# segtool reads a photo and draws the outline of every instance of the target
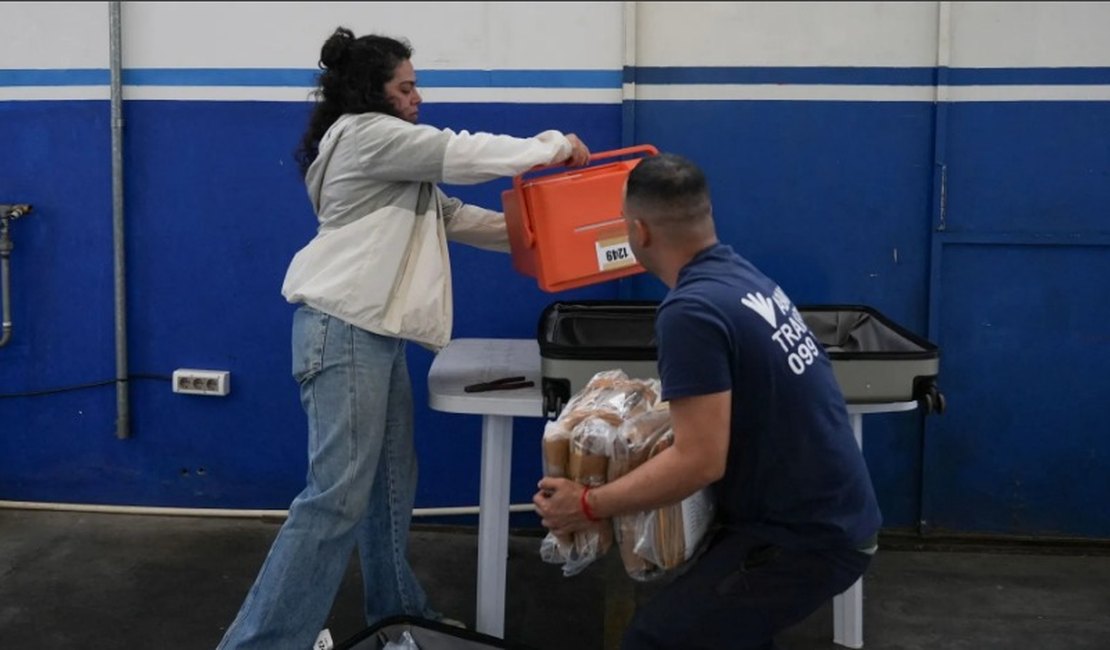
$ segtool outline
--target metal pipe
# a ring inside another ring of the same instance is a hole
[[[10,271],[9,258],[13,246],[8,231],[9,223],[6,217],[0,221],[0,301],[2,301],[2,331],[0,331],[0,348],[10,341],[12,333],[12,323],[10,295]]]
[[[930,236],[931,252],[928,260],[930,281],[927,291],[926,313],[928,318],[927,335],[932,342],[938,340],[940,288],[939,283],[940,248],[938,234],[946,230],[947,208],[947,156],[949,96],[949,74],[951,62],[953,25],[952,4],[949,0],[940,0],[937,5],[936,68],[934,117],[933,188]],[[919,449],[921,463],[918,478],[918,513],[917,534],[922,537],[928,535],[931,524],[927,518],[932,511],[928,480],[929,460],[928,440],[929,432],[929,417],[923,417]]]
[[[621,91],[622,101],[621,137],[622,147],[630,147],[636,144],[636,74],[638,43],[638,31],[637,2],[625,0],[622,4],[621,23],[623,48],[622,53],[622,87]],[[632,284],[623,279],[617,281],[618,298],[625,300],[632,298]]]
[[[0,205],[0,304],[0,348],[9,343],[12,337],[13,326],[11,309],[10,288],[10,256],[14,246],[9,233],[10,222],[31,212],[31,205],[17,204],[15,205]]]
[[[627,1],[622,3],[622,36],[623,44],[622,67],[622,147],[632,147],[636,142],[635,108],[636,92],[635,75],[636,71],[638,42],[637,33],[638,24],[637,11],[637,2]]]
[[[0,501],[0,509],[95,513],[104,514],[124,514],[170,516],[189,516],[231,518],[286,518],[289,510],[195,508],[107,505],[40,502]],[[416,508],[411,512],[413,517],[477,515],[480,511],[479,506],[446,506],[442,507]],[[509,505],[510,512],[534,512],[534,506],[531,502]]]
[[[128,378],[125,254],[124,222],[122,82],[121,1],[109,2],[110,27],[111,131],[113,236],[114,262],[115,326],[117,411],[116,436],[120,439],[130,438],[130,411],[128,395]]]

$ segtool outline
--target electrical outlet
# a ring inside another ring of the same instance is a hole
[[[230,372],[217,370],[183,369],[178,369],[173,372],[172,379],[172,388],[174,393],[192,394],[214,396],[227,396],[230,391]]]

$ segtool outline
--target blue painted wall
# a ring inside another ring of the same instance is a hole
[[[866,303],[941,346],[940,384],[950,408],[944,415],[925,418],[920,412],[864,416],[864,450],[888,528],[919,528],[922,532],[1093,537],[1110,537],[1110,455],[1102,404],[1110,403],[1110,385],[1103,370],[1110,355],[1110,339],[1098,333],[1110,306],[1104,287],[1110,267],[1110,102],[975,102],[940,105],[916,102],[641,101],[635,104],[636,138],[689,156],[708,169],[720,237],[778,281],[797,303]],[[633,298],[662,296],[660,283],[639,277],[627,283],[622,295]],[[940,226],[933,163],[946,166],[944,225]],[[1032,71],[1021,71],[1003,80],[1030,82]],[[992,80],[961,72],[955,82]]]
[[[435,125],[527,135],[551,127],[579,133],[595,151],[620,147],[629,109],[636,119],[632,139],[689,156],[707,168],[721,237],[778,281],[797,303],[857,303],[871,306],[942,346],[941,383],[950,409],[941,417],[910,413],[865,416],[865,452],[889,529],[1047,535],[1110,538],[1110,519],[1099,505],[1110,499],[1110,445],[1102,405],[1110,401],[1110,340],[1102,332],[1110,307],[1104,288],[1110,239],[1110,102],[959,102],[939,106],[919,101],[700,101],[593,104],[427,104],[423,119]],[[133,439],[115,440],[115,400],[112,385],[50,395],[0,399],[0,499],[230,508],[284,508],[303,485],[305,446],[303,417],[288,366],[291,310],[278,293],[288,260],[312,235],[315,224],[291,155],[309,113],[306,104],[271,102],[131,101],[126,104],[127,215]],[[37,211],[12,226],[15,339],[0,351],[0,395],[106,380],[114,376],[108,106],[104,101],[0,102],[0,139],[11,152],[0,173],[0,202],[30,201]],[[664,288],[646,275],[554,296],[512,271],[505,256],[453,245],[457,337],[532,337],[540,310],[556,298],[660,298]],[[477,504],[479,418],[428,411],[425,379],[432,354],[412,345],[409,358],[417,406],[417,443],[423,467],[417,507]],[[513,503],[529,502],[540,468],[540,420],[519,420],[514,448]],[[179,366],[231,369],[233,393],[225,400],[174,395],[165,378]],[[496,207],[507,180],[447,190],[469,201]],[[939,228],[935,165],[947,166],[944,229]]]
[[[1025,535],[1057,535],[1107,538],[1110,527],[1110,458],[1105,407],[1110,397],[1105,369],[1110,366],[1110,340],[1105,325],[1110,314],[1104,286],[1110,275],[1110,238],[1099,245],[1012,243],[982,243],[970,238],[945,243],[941,279],[945,290],[939,301],[940,343],[945,352],[944,385],[949,398],[949,412],[929,423],[926,462],[926,508],[929,526],[934,529]]]
[[[126,201],[129,335],[133,438],[115,440],[115,391],[111,385],[51,395],[0,399],[0,499],[199,507],[284,508],[304,484],[305,426],[290,368],[289,333],[293,309],[279,294],[288,259],[315,233],[315,221],[291,156],[308,117],[304,103],[136,101],[126,103]],[[19,162],[4,171],[3,200],[33,202],[36,212],[11,227],[16,246],[12,261],[15,338],[1,353],[0,395],[107,380],[114,377],[113,289],[108,120],[107,102],[1,102],[0,141],[11,143]],[[507,256],[452,244],[457,337],[533,337],[541,309],[556,298],[614,298],[613,283],[555,295],[542,293],[532,280],[513,273]],[[441,415],[427,410],[426,375],[433,356],[415,344],[409,352],[417,407],[418,447],[423,464],[417,507],[477,505],[480,432],[478,417]],[[579,134],[597,150],[619,147],[619,105],[445,104],[425,107],[424,120],[437,125],[527,135],[552,127]],[[177,367],[224,368],[232,372],[232,395],[221,399],[172,394],[166,377]],[[519,425],[514,460],[513,496],[528,502],[540,470],[540,419]],[[467,201],[498,208],[507,179],[478,186],[444,188]]]
[[[945,355],[943,370],[951,411],[927,423],[924,506],[928,529],[1009,534],[1110,537],[1110,441],[1104,406],[1110,402],[1110,384],[1105,373],[1110,361],[1110,341],[1105,323],[1110,315],[1110,296],[1104,288],[1110,276],[1110,125],[1110,102],[989,102],[950,105],[947,122],[948,203],[944,231],[934,236],[932,330]]]
[[[923,335],[926,327],[933,105],[921,103],[729,101],[636,103],[637,139],[687,156],[705,167],[710,182],[719,237],[777,281],[797,304],[858,304],[870,306]],[[915,413],[865,416],[863,445],[888,528],[915,527],[918,518],[921,417]],[[631,297],[660,296],[663,288],[655,279],[639,278],[629,281]]]

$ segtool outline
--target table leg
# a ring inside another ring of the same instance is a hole
[[[499,637],[503,636],[505,609],[505,593],[509,520],[509,496],[512,444],[512,416],[484,415],[483,419],[480,506],[478,544],[476,628],[479,632]]]
[[[863,647],[862,612],[862,578],[854,583],[848,590],[834,597],[833,603],[834,613],[834,643],[850,648],[858,649]]]
[[[834,613],[834,643],[851,648],[863,648],[862,593],[862,578],[854,583],[848,590],[834,597],[833,601]],[[862,448],[862,414],[852,412],[849,416],[854,436],[858,445]]]
[[[862,414],[858,413],[850,413],[849,416],[854,437],[858,447],[862,450]]]

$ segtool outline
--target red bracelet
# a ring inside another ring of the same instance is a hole
[[[596,522],[600,521],[593,513],[588,503],[587,498],[590,488],[589,486],[585,486],[581,494],[580,503],[582,511],[588,520],[592,522]]]

